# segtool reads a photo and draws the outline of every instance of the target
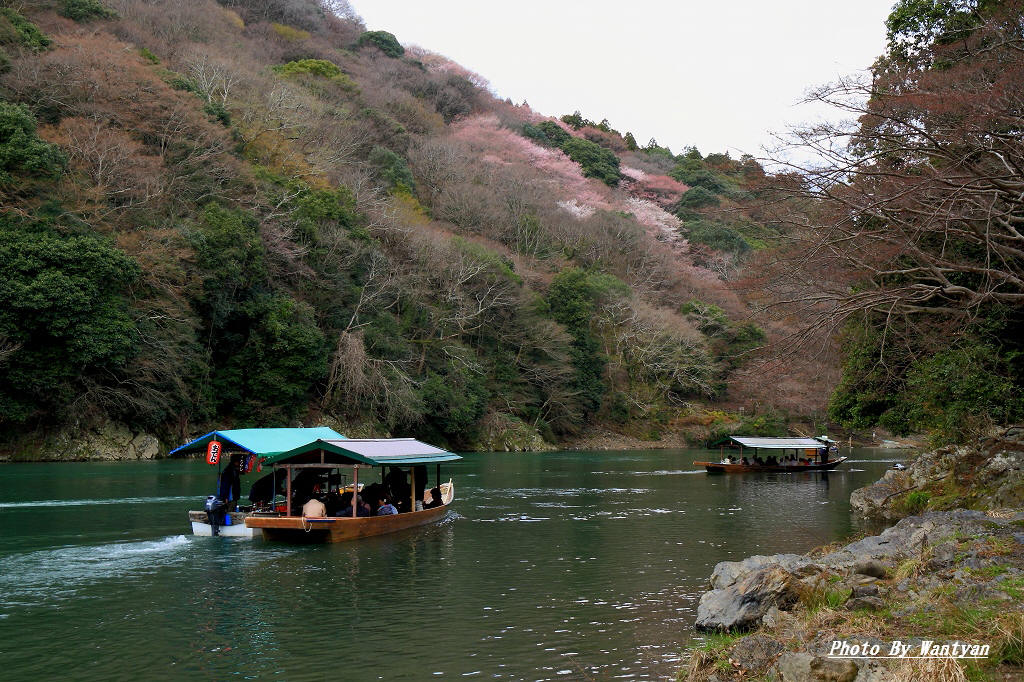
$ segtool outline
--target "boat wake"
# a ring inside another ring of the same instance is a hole
[[[35,508],[65,507],[119,504],[146,504],[156,502],[167,502],[191,500],[196,500],[198,496],[169,496],[167,497],[144,497],[100,499],[43,500],[15,502],[0,502],[0,509]]]
[[[68,547],[17,554],[0,558],[0,607],[37,605],[55,601],[59,602],[74,594],[79,586],[132,573],[153,571],[172,563],[178,563],[186,559],[185,549],[191,544],[185,535],[176,535],[157,540]]]

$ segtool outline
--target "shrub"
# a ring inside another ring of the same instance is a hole
[[[341,69],[336,65],[328,60],[320,59],[303,59],[272,67],[275,72],[284,76],[289,76],[299,74],[309,74],[329,78],[333,78],[342,74]]]
[[[93,19],[112,19],[120,17],[115,11],[106,7],[97,0],[64,0],[60,12],[60,14],[75,21],[82,22],[89,21]]]
[[[39,139],[36,133],[36,121],[26,106],[13,104],[0,101],[0,188],[13,182],[13,173],[54,177],[61,173],[67,162],[66,156],[56,146]]]
[[[231,122],[230,114],[223,104],[212,100],[204,102],[203,111],[210,116],[212,120],[219,122],[226,126],[230,126]]]
[[[10,70],[10,60],[8,56],[4,50],[0,47],[0,75]]]
[[[356,46],[361,47],[368,44],[374,45],[386,55],[393,58],[398,58],[405,54],[405,50],[394,35],[386,31],[365,31],[359,38]]]
[[[574,162],[579,163],[585,176],[599,179],[609,186],[616,186],[621,178],[618,157],[611,151],[591,141],[572,137],[560,147]]]
[[[378,176],[387,184],[390,190],[404,190],[410,192],[414,190],[414,179],[411,171],[403,158],[394,152],[384,147],[376,146],[371,151],[368,160],[369,164],[374,167]]]
[[[523,125],[523,135],[544,145],[560,148],[573,137],[561,127],[552,121],[543,121],[535,126],[528,123]]]
[[[307,31],[289,26],[284,24],[276,23],[272,23],[271,26],[275,33],[285,40],[293,42],[308,40],[312,35]]]
[[[685,224],[688,238],[693,242],[700,243],[722,252],[742,254],[750,250],[750,245],[739,233],[727,225],[715,221],[697,220]]]
[[[0,8],[0,43],[18,43],[37,52],[47,49],[53,42],[44,34],[31,22],[12,9],[8,8]]]
[[[144,47],[140,49],[140,54],[144,59],[153,64],[159,64],[160,60],[154,53],[147,48]]]
[[[677,204],[677,208],[692,209],[697,209],[712,206],[716,206],[720,205],[720,200],[715,194],[701,186],[695,186],[684,193]]]

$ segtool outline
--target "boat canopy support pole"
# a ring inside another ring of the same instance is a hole
[[[416,511],[415,507],[416,497],[416,487],[415,466],[410,466],[411,484],[411,503],[410,512]]]
[[[440,489],[441,481],[441,467],[440,463],[436,463],[435,483],[436,481],[435,487]]]
[[[358,482],[358,465],[353,465],[353,485],[352,508],[352,516],[354,519],[357,515]]]
[[[287,472],[286,485],[286,516],[290,517],[292,511],[291,507],[292,497],[292,472],[289,467],[285,466],[286,474]]]

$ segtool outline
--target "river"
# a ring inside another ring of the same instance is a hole
[[[691,466],[708,452],[677,450],[470,455],[444,469],[457,483],[454,510],[442,523],[393,535],[334,545],[298,546],[191,536],[186,514],[213,488],[214,472],[201,461],[0,464],[0,658],[5,679],[69,677],[76,680],[151,679],[409,680],[483,678],[510,680],[583,679],[671,679],[696,635],[692,630],[698,600],[715,563],[759,553],[802,552],[844,537],[853,529],[848,500],[851,491],[876,480],[902,453],[854,449],[851,460],[833,473],[710,475]]]

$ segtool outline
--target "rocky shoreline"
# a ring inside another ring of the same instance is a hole
[[[703,645],[695,649],[677,678],[695,681],[752,680],[874,682],[908,680],[1024,679],[1024,489],[1024,429],[1004,429],[972,445],[944,448],[920,455],[904,472],[889,471],[878,483],[855,492],[851,499],[855,511],[868,519],[896,523],[881,533],[807,555],[756,556],[716,565],[698,608],[696,627],[709,633]],[[917,651],[924,642],[989,644],[989,654],[980,659],[885,657],[896,641]],[[836,641],[879,647],[882,658],[865,655],[832,656]]]

